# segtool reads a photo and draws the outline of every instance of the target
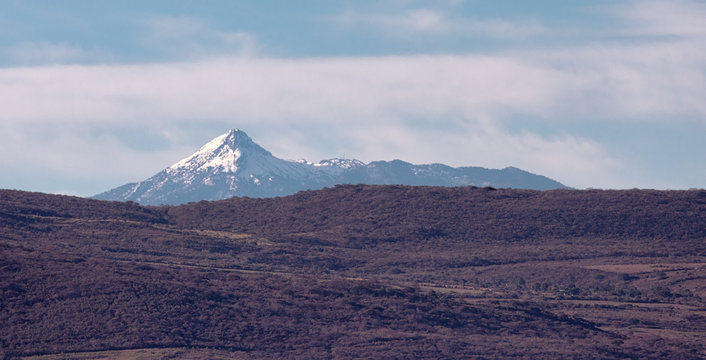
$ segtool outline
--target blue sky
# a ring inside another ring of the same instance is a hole
[[[385,0],[381,1],[65,1],[0,0],[0,187],[88,196],[128,182],[142,180],[195,151],[200,145],[233,127],[241,128],[279,158],[317,160],[333,157],[353,157],[364,161],[401,159],[415,163],[441,162],[456,166],[517,167],[548,176],[576,188],[636,188],[681,189],[706,187],[706,141],[706,0],[572,1]]]

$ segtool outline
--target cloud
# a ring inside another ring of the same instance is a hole
[[[157,170],[184,155],[183,140],[188,136],[185,126],[206,126],[214,131],[200,142],[232,126],[241,127],[280,157],[317,159],[345,154],[367,160],[399,158],[415,162],[445,162],[453,165],[516,166],[551,176],[572,186],[625,186],[629,178],[613,178],[625,165],[625,160],[611,154],[603,144],[579,135],[562,132],[511,132],[505,122],[531,118],[560,129],[570,122],[665,121],[687,115],[706,122],[704,52],[690,43],[627,46],[623,47],[588,47],[569,51],[501,53],[492,55],[440,56],[403,56],[348,58],[274,59],[231,57],[185,62],[142,65],[50,66],[35,68],[0,69],[0,105],[3,109],[2,127],[21,130],[24,137],[39,128],[50,129],[67,142],[54,144],[72,159],[82,152],[97,154],[95,160],[84,160],[87,167],[99,165],[101,157],[118,158],[112,170],[135,172],[129,160],[138,156]],[[122,143],[118,139],[78,141],[62,132],[97,128],[138,128],[158,134],[168,129],[175,131],[159,150],[148,150]],[[37,142],[38,154],[52,151],[45,142]],[[3,152],[11,152],[11,142],[2,141]],[[83,150],[73,149],[63,144],[82,144]],[[175,154],[171,161],[164,160],[168,152]]]
[[[271,122],[305,119],[315,122],[328,122],[339,117],[342,112],[363,120],[408,115],[435,117],[445,115],[450,112],[470,116],[510,111],[532,112],[547,106],[561,89],[555,87],[553,70],[526,64],[506,58],[438,56],[347,58],[289,60],[228,58],[192,62],[142,65],[108,66],[57,66],[40,68],[0,70],[0,91],[5,118],[9,121],[64,122],[142,122],[145,118],[160,119],[186,119],[197,118],[230,119],[234,117]],[[71,83],[81,83],[79,87],[71,87]]]
[[[398,12],[376,13],[365,13],[349,10],[333,17],[334,22],[342,26],[372,29],[378,34],[412,38],[421,34],[430,35],[460,37],[479,36],[504,39],[513,38],[523,38],[544,33],[548,30],[536,19],[521,20],[489,19],[472,19],[452,16],[454,10],[429,8],[406,9]]]
[[[158,17],[145,21],[144,23],[148,28],[150,33],[149,35],[157,39],[180,39],[186,37],[190,37],[202,32],[205,31],[206,27],[202,21],[195,18],[185,17]]]
[[[394,123],[372,124],[368,127],[349,126],[338,130],[345,133],[349,141],[355,144],[353,153],[358,157],[367,161],[382,159],[380,154],[385,154],[383,158],[388,160],[396,158],[417,163],[436,163],[441,162],[457,166],[482,166],[490,168],[502,168],[508,166],[515,166],[557,179],[571,186],[580,187],[615,187],[617,183],[625,186],[636,179],[620,178],[626,165],[622,159],[608,153],[604,146],[590,139],[564,134],[548,137],[529,132],[514,133],[496,123],[467,122],[458,126],[451,126],[438,122],[435,127],[417,128]]]
[[[452,25],[446,14],[440,11],[431,9],[416,9],[405,11],[394,15],[386,14],[363,14],[353,11],[347,11],[334,17],[335,21],[342,25],[349,26],[372,26],[380,28],[392,29],[401,32],[407,32],[411,31],[418,32],[431,32],[435,33],[448,31]]]
[[[28,66],[54,64],[77,63],[93,63],[111,60],[111,56],[108,52],[99,50],[87,50],[80,47],[70,45],[66,43],[38,42],[24,42],[0,50],[0,57],[4,59],[4,62],[16,66]]]
[[[203,142],[231,127],[241,127],[278,157],[315,160],[335,156],[357,157],[366,161],[397,158],[418,163],[443,162],[456,166],[475,165],[498,168],[511,165],[550,176],[574,187],[631,187],[651,184],[640,177],[639,164],[612,151],[617,147],[571,131],[573,124],[590,124],[607,129],[617,122],[634,124],[688,121],[706,124],[706,32],[696,19],[706,15],[702,2],[678,1],[672,7],[656,1],[634,2],[609,9],[620,19],[628,36],[661,36],[656,40],[585,44],[572,47],[479,54],[348,57],[281,59],[258,57],[261,48],[250,33],[215,30],[196,17],[157,17],[144,22],[147,32],[144,44],[181,61],[126,65],[61,65],[0,69],[0,152],[20,154],[0,161],[5,170],[33,163],[38,172],[64,172],[101,182],[118,179],[109,186],[145,178],[196,149]],[[385,29],[398,36],[445,35],[467,31],[477,35],[500,38],[513,38],[549,32],[540,21],[473,20],[458,18],[448,9],[415,8],[394,14],[347,12],[336,18],[340,25]],[[65,44],[25,44],[16,52],[40,64],[74,62],[96,55]],[[136,130],[150,135],[135,137]],[[15,150],[32,143],[28,150]]]
[[[706,35],[706,2],[689,0],[672,0],[668,1],[654,0],[634,0],[624,4],[615,5],[608,8],[621,19],[623,24],[628,28],[628,33],[638,35],[685,36],[695,36],[702,37]]]
[[[250,56],[254,55],[260,50],[255,37],[250,33],[243,31],[222,31],[211,28],[201,19],[190,17],[157,17],[145,20],[141,23],[146,27],[147,35],[144,40],[147,47],[158,51],[173,58],[190,59],[196,59],[216,56],[229,55]]]
[[[441,40],[464,49],[459,43],[484,38],[501,51],[470,54],[307,58],[289,59],[267,58],[254,33],[220,29],[195,16],[166,16],[146,18],[136,22],[142,29],[141,46],[152,63],[115,64],[109,54],[63,42],[26,42],[0,51],[11,64],[35,65],[31,67],[0,67],[0,152],[13,155],[0,158],[0,185],[9,183],[13,169],[31,169],[34,179],[51,174],[68,179],[83,179],[84,196],[125,182],[143,179],[197,149],[202,143],[231,127],[241,127],[278,157],[316,160],[333,156],[356,157],[366,161],[397,158],[418,163],[443,162],[456,166],[475,165],[498,168],[512,165],[549,176],[576,187],[619,187],[652,186],[643,176],[646,159],[621,155],[620,139],[603,134],[617,128],[627,129],[658,124],[652,130],[680,122],[687,129],[703,128],[706,123],[706,8],[704,1],[631,0],[604,8],[616,21],[610,28],[584,29],[578,20],[572,29],[547,28],[551,18],[476,18],[464,16],[458,0],[419,1],[392,0],[341,13],[332,19],[339,27],[373,33],[381,45],[394,44],[400,39],[425,45]],[[689,152],[696,153],[703,149],[694,145]],[[578,45],[566,46],[566,40],[577,41]],[[523,50],[508,49],[520,43]]]
[[[490,37],[499,38],[522,38],[544,34],[549,30],[537,19],[511,21],[498,19],[493,20],[486,20],[468,21],[458,25],[459,30],[463,30]]]
[[[26,189],[41,185],[47,191],[77,194],[87,196],[103,191],[107,188],[121,185],[130,181],[140,180],[152,175],[166,164],[172,162],[174,157],[194,151],[188,147],[181,144],[147,153],[127,146],[116,138],[106,134],[99,134],[86,127],[79,127],[68,124],[57,126],[7,126],[3,125],[0,133],[1,149],[5,155],[0,161],[0,166],[3,170],[0,179],[3,187],[22,187]]]
[[[706,121],[706,105],[701,100],[706,92],[706,54],[701,43],[678,42],[628,46],[593,46],[564,50],[457,56],[433,55],[346,58],[275,59],[234,57],[186,62],[136,65],[94,66],[51,66],[27,69],[0,69],[0,102],[6,122],[63,122],[82,123],[101,122],[114,123],[200,119],[259,121],[271,123],[305,120],[310,123],[327,123],[339,118],[356,118],[359,122],[409,118],[501,119],[514,115],[563,119],[595,117],[646,119],[687,116]]]
[[[567,95],[573,98],[568,104],[576,107],[575,114],[587,114],[598,106],[605,113],[619,119],[635,121],[664,121],[675,118],[688,118],[700,122],[706,121],[706,104],[701,100],[706,93],[706,41],[699,39],[669,41],[635,45],[594,45],[553,51],[550,58],[543,52],[533,54],[540,61],[565,75],[564,84],[572,83],[575,91]]]

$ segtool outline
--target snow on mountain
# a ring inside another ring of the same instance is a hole
[[[241,135],[242,131],[236,130],[232,130],[227,133],[219,136],[215,138],[203,146],[194,154],[174,164],[165,170],[169,173],[177,173],[183,171],[190,172],[207,170],[211,168],[217,168],[225,172],[230,172],[234,173],[238,170],[236,163],[242,154],[236,143],[236,137],[240,137],[240,143],[244,140]]]
[[[252,140],[243,130],[233,129],[209,142],[191,156],[176,163],[165,170],[170,175],[192,176],[205,173],[215,175],[229,174],[234,177],[240,179],[253,179],[261,177],[278,176],[282,177],[293,176],[307,176],[307,171],[299,164],[274,157],[271,153],[252,141]]]
[[[243,130],[233,129],[208,142],[192,155],[175,163],[152,177],[141,182],[127,184],[97,195],[96,199],[125,201],[129,200],[148,205],[177,204],[202,200],[217,200],[234,196],[271,197],[288,195],[302,190],[315,189],[346,183],[456,186],[469,185],[540,189],[565,188],[562,184],[542,176],[532,174],[516,168],[497,170],[474,167],[455,168],[440,164],[415,165],[398,160],[389,161],[378,161],[366,164],[358,160],[334,158],[314,163],[303,160],[293,161],[279,159],[257,144]]]

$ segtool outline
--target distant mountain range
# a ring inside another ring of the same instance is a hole
[[[217,200],[238,196],[262,198],[290,195],[302,190],[319,189],[340,184],[386,184],[448,186],[472,186],[545,190],[567,187],[560,183],[544,176],[533,174],[514,167],[508,167],[500,170],[477,167],[460,167],[456,168],[441,164],[414,165],[400,160],[386,161],[375,161],[367,164],[355,159],[330,159],[314,163],[303,161],[290,161],[277,158],[256,143],[243,130],[233,129],[208,142],[192,155],[172,165],[146,180],[136,183],[129,183],[93,197],[102,200],[134,201],[144,205],[179,204],[203,200]]]

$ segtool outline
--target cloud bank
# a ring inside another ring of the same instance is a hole
[[[418,162],[449,162],[455,165],[521,166],[556,178],[574,186],[612,186],[612,179],[594,174],[612,174],[621,166],[620,159],[609,156],[599,143],[583,137],[558,133],[551,136],[509,131],[505,124],[509,119],[538,119],[559,124],[574,121],[657,121],[687,116],[706,121],[706,104],[702,100],[706,90],[706,55],[696,41],[614,47],[588,47],[569,51],[510,53],[487,55],[285,59],[231,57],[191,62],[108,66],[55,66],[0,69],[0,105],[3,109],[3,126],[30,129],[32,124],[67,128],[104,126],[145,127],[157,132],[187,123],[204,122],[230,124],[264,134],[266,128],[269,139],[260,139],[284,157],[306,156],[315,158],[336,155],[324,153],[330,145],[292,144],[284,139],[293,131],[312,132],[314,136],[337,138],[338,151],[369,160],[398,157]]]
[[[602,7],[619,22],[618,40],[567,45],[453,54],[435,54],[282,58],[264,56],[255,35],[244,31],[218,31],[195,17],[153,17],[143,21],[145,45],[179,60],[131,64],[83,65],[56,65],[52,63],[88,57],[91,53],[68,45],[30,45],[15,54],[49,59],[41,66],[0,68],[0,152],[17,155],[0,158],[2,169],[33,168],[34,174],[51,173],[79,176],[94,185],[80,195],[88,195],[130,181],[144,179],[195,150],[200,144],[232,127],[240,127],[279,157],[315,160],[336,156],[355,157],[365,161],[398,158],[417,163],[442,162],[457,166],[518,167],[549,176],[574,187],[663,187],[668,185],[646,179],[643,160],[618,151],[620,140],[608,140],[577,129],[591,127],[607,129],[685,124],[687,128],[706,128],[706,26],[699,21],[706,13],[703,2],[677,1],[668,6],[658,1],[637,1]],[[557,32],[536,19],[465,19],[451,15],[457,3],[438,8],[419,7],[397,12],[346,11],[334,19],[344,26],[385,28],[389,35],[408,33],[455,36],[461,29],[488,37],[508,38]],[[11,183],[7,176],[0,183]]]

